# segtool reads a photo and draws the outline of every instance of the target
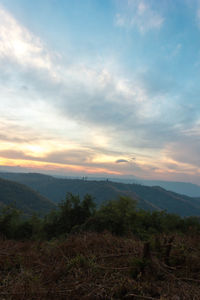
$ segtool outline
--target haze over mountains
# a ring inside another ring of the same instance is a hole
[[[0,178],[8,179],[25,185],[29,187],[55,203],[58,203],[65,199],[66,193],[69,192],[75,194],[79,194],[81,198],[87,193],[91,194],[95,199],[95,200],[98,205],[105,201],[115,199],[121,195],[132,197],[138,201],[138,207],[148,210],[165,210],[170,213],[175,213],[183,216],[196,215],[200,215],[200,198],[194,198],[176,193],[171,191],[168,191],[158,186],[151,187],[138,184],[128,184],[103,180],[105,181],[74,179],[64,179],[36,173],[0,173]]]
[[[173,181],[153,180],[148,180],[136,177],[126,178],[115,177],[114,179],[113,176],[110,180],[115,182],[119,182],[127,184],[131,184],[133,183],[140,184],[148,186],[159,186],[167,190],[169,190],[177,193],[186,195],[192,197],[200,197],[200,187],[199,185],[188,182],[177,182]],[[90,177],[87,178],[90,180],[106,180],[106,178]]]
[[[178,193],[186,195],[192,197],[200,197],[200,186],[192,183],[186,182],[179,182],[167,181],[149,180],[143,180],[143,179],[138,182],[148,186],[159,186],[165,189]]]

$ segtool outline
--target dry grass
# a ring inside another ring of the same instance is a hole
[[[166,255],[169,245],[170,237],[161,237],[151,243],[151,250],[148,257],[144,257],[143,251],[144,247],[143,243],[133,238],[122,238],[113,236],[108,233],[100,234],[90,233],[79,235],[72,235],[65,241],[54,240],[49,242],[35,242],[31,241],[21,242],[6,240],[0,241],[0,299],[26,300],[33,299],[39,300],[54,299],[162,299],[182,300],[200,299],[200,237],[195,236],[185,237],[175,236],[171,245],[171,250],[168,259],[168,266],[166,262]]]

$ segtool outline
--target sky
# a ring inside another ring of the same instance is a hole
[[[200,183],[200,0],[194,0],[53,0],[0,0],[0,170],[21,171],[28,171],[75,176],[138,177],[148,179],[157,179]]]

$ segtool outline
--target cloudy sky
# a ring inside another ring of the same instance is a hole
[[[124,176],[134,176],[146,178],[183,181],[188,181],[200,184],[200,25],[200,1],[196,0],[61,0],[0,0],[0,170],[48,172],[67,175]]]

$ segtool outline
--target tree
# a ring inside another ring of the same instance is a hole
[[[74,227],[80,226],[85,223],[87,219],[94,215],[95,211],[95,204],[93,199],[91,195],[87,194],[84,197],[83,201],[81,201],[79,195],[74,195],[71,193],[67,193],[65,201],[62,201],[59,206],[58,211],[51,212],[47,217],[45,221],[44,229],[48,237],[57,236],[63,234],[70,233]]]
[[[2,207],[0,214],[0,235],[7,238],[15,238],[15,234],[19,225],[21,214],[21,212],[16,208],[15,204],[12,203],[12,204],[5,206]]]
[[[110,201],[105,204],[102,205],[93,218],[88,221],[87,228],[90,229],[98,231],[108,230],[115,234],[120,235],[127,234],[131,231],[133,226],[131,225],[134,223],[134,219],[136,215],[136,204],[137,202],[133,199],[129,197],[124,196],[120,196],[119,199]]]

